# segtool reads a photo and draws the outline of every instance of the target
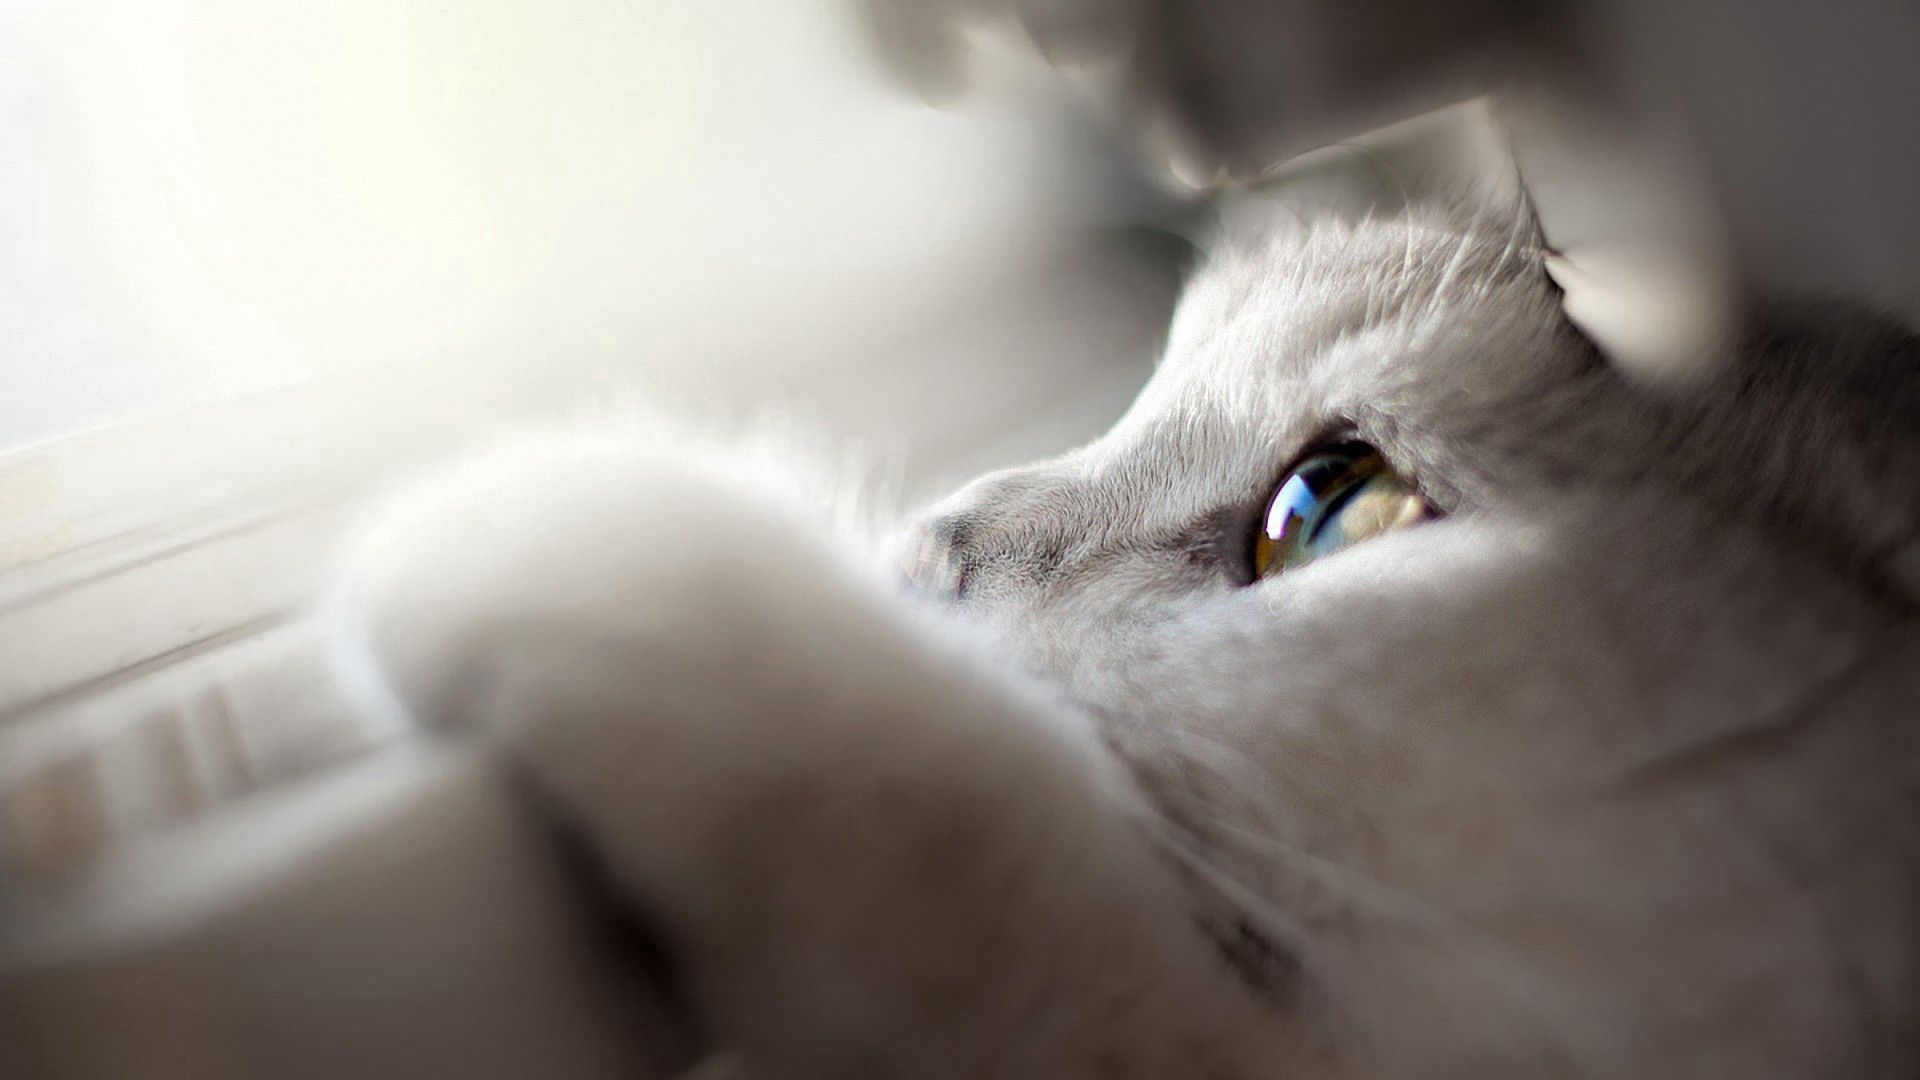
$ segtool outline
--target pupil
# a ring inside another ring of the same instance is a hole
[[[1334,491],[1331,498],[1324,507],[1313,527],[1312,534],[1307,538],[1309,543],[1317,542],[1330,526],[1337,521],[1341,512],[1353,499],[1372,485],[1375,476],[1369,475]]]

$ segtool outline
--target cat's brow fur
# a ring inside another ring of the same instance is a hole
[[[495,727],[550,803],[579,823],[621,890],[670,941],[707,1034],[765,1076],[1021,1077],[1914,1076],[1916,1069],[1920,640],[1913,613],[1920,583],[1920,371],[1910,334],[1838,304],[1778,309],[1704,385],[1659,391],[1622,376],[1564,321],[1537,242],[1511,215],[1417,205],[1353,221],[1256,208],[1219,242],[1182,302],[1162,365],[1131,411],[1101,440],[1055,459],[981,478],[924,517],[906,596],[852,546],[828,541],[779,481],[671,438],[585,433],[509,452],[410,493],[361,546],[337,598],[378,669],[413,715]],[[1252,517],[1293,458],[1330,434],[1374,442],[1447,516],[1252,585],[1241,566]]]

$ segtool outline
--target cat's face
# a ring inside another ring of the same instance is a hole
[[[1129,414],[1096,443],[1056,459],[982,478],[928,515],[916,577],[1094,714],[1169,827],[1159,841],[1189,883],[1197,913],[1242,976],[1354,1073],[1491,1068],[1528,1075],[1833,1074],[1888,1064],[1909,1048],[1916,836],[1915,702],[1920,700],[1920,638],[1913,629],[1916,369],[1899,366],[1900,337],[1861,321],[1837,332],[1782,323],[1697,386],[1658,393],[1622,376],[1566,321],[1537,244],[1513,219],[1418,210],[1354,224],[1301,225],[1279,209],[1223,243],[1184,297],[1162,365]],[[1295,567],[1255,574],[1255,534],[1288,470],[1319,447],[1357,442],[1376,449],[1429,503],[1433,514]]]
[[[1420,210],[1306,225],[1283,207],[1230,231],[1185,298],[1158,374],[1111,433],[1078,452],[979,480],[926,517],[915,575],[934,613],[881,586],[857,554],[814,533],[791,486],[681,437],[584,432],[483,458],[397,499],[349,558],[334,598],[343,668],[376,706],[443,727],[489,730],[543,817],[564,823],[608,896],[662,943],[659,981],[685,1000],[660,1023],[776,1076],[1268,1078],[1914,1075],[1920,853],[1920,554],[1920,362],[1911,339],[1855,312],[1769,321],[1737,355],[1682,389],[1638,386],[1572,329],[1522,216]],[[1305,546],[1260,544],[1274,500],[1327,527]],[[742,540],[772,535],[777,557],[741,557]],[[1371,492],[1391,513],[1355,510]]]

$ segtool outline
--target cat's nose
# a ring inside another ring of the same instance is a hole
[[[911,590],[942,600],[957,600],[963,596],[967,582],[966,563],[962,553],[972,526],[959,514],[926,518],[897,533],[894,543],[894,561],[906,584]]]
[[[1060,526],[1072,518],[1077,502],[1073,486],[1059,475],[1057,465],[1042,462],[981,476],[922,514],[897,540],[895,564],[913,590],[947,601],[986,601],[1006,598],[1045,581],[1060,565]]]

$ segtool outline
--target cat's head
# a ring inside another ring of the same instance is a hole
[[[1083,449],[977,480],[923,519],[916,579],[1095,714],[1164,820],[1166,856],[1182,865],[1202,919],[1245,978],[1355,1075],[1713,1075],[1866,1074],[1911,1052],[1920,874],[1920,437],[1920,353],[1912,337],[1864,313],[1830,306],[1768,312],[1731,354],[1686,386],[1654,386],[1621,371],[1570,321],[1525,206],[1504,199],[1417,200],[1355,216],[1323,213],[1287,198],[1255,198],[1225,225],[1182,300],[1159,371],[1114,430]]]

